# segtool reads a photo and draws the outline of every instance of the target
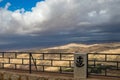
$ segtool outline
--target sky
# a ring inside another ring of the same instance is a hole
[[[0,50],[20,49],[39,48],[54,46],[66,44],[71,43],[84,43],[89,44],[93,43],[114,42],[119,42],[120,40],[120,4],[120,0],[0,0]]]

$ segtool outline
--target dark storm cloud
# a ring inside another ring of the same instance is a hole
[[[33,7],[31,12],[25,11],[23,10],[25,9],[19,9],[13,12],[6,9],[11,5],[6,4],[6,8],[0,8],[0,49],[8,49],[23,48],[44,47],[59,45],[65,44],[73,42],[80,43],[86,43],[105,42],[109,42],[120,41],[120,4],[120,0],[47,0],[43,2],[38,2],[35,7]]]

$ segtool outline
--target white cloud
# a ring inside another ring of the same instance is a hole
[[[12,5],[8,2],[7,2],[4,8],[5,9],[7,9]]]
[[[101,24],[109,21],[112,17],[116,15],[116,11],[120,11],[119,5],[118,2],[120,3],[120,1],[118,0],[80,0],[47,0],[43,2],[38,2],[35,7],[32,8],[32,11],[25,11],[24,8],[16,10],[14,12],[7,10],[11,4],[9,3],[6,4],[5,9],[1,9],[0,12],[0,34],[35,34],[40,34],[44,33],[47,34],[48,32],[59,33],[63,32],[63,33],[68,31],[68,32],[73,29],[77,29],[84,28],[84,24],[88,26]],[[111,5],[112,3],[112,7]]]
[[[96,11],[93,11],[87,14],[91,17],[93,17],[97,15]]]

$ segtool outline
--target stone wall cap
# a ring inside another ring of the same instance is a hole
[[[77,54],[85,54],[85,55],[89,53],[74,53]]]

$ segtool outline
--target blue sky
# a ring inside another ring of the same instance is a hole
[[[14,11],[14,10],[23,8],[28,11],[31,11],[31,8],[35,6],[37,2],[43,1],[45,0],[3,0],[0,4],[1,8],[2,7],[6,6],[4,5],[9,2],[12,6],[9,7],[9,10]]]
[[[120,4],[120,0],[44,0],[46,1],[40,0],[0,0],[0,50],[21,49],[36,48],[40,48],[54,46],[66,44],[71,43],[87,43],[91,44],[93,43],[114,42],[120,42]]]

